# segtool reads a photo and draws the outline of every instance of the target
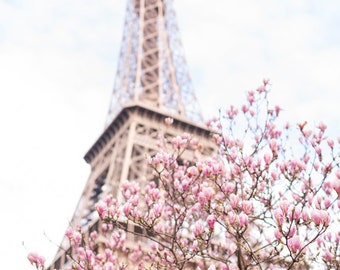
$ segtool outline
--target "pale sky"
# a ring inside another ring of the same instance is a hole
[[[126,0],[0,0],[0,154],[0,207],[2,219],[0,224],[1,238],[0,253],[2,269],[31,269],[26,258],[27,252],[21,244],[24,240],[27,250],[41,252],[49,261],[53,258],[56,247],[47,240],[43,232],[57,245],[63,236],[89,174],[89,167],[82,158],[85,153],[98,137],[103,129],[114,80],[123,28]],[[339,136],[340,72],[340,2],[336,0],[291,0],[281,1],[209,0],[174,0],[183,44],[196,93],[205,116],[216,115],[218,110],[232,104],[239,105],[246,91],[257,87],[264,78],[271,78],[271,100],[284,108],[284,117],[294,123],[306,119],[313,125],[322,120],[328,125],[333,136]]]

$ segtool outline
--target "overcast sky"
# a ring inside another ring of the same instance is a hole
[[[89,166],[81,158],[98,137],[103,129],[114,80],[123,28],[126,0],[0,0],[0,173],[1,246],[1,269],[31,269],[26,259],[27,249],[40,252],[49,260],[53,258],[56,247],[46,239],[44,232],[56,245],[60,242],[89,174]],[[271,100],[285,109],[283,116],[294,123],[306,119],[313,125],[322,120],[329,125],[332,136],[339,136],[340,72],[340,2],[336,0],[237,1],[225,0],[176,0],[175,6],[183,44],[192,78],[205,117],[217,114],[218,108],[241,103],[245,91],[256,88],[264,78],[271,78]]]

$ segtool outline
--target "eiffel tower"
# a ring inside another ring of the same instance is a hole
[[[115,82],[104,131],[83,158],[91,165],[91,172],[73,216],[71,223],[74,226],[79,225],[87,232],[94,230],[100,231],[98,216],[95,210],[96,203],[102,198],[109,194],[119,196],[120,183],[125,180],[139,180],[144,177],[143,181],[152,180],[153,176],[145,161],[145,155],[154,155],[157,151],[157,137],[160,131],[166,131],[171,137],[187,132],[193,135],[207,146],[204,155],[209,155],[214,151],[214,147],[209,138],[209,131],[205,128],[192,85],[179,36],[175,13],[172,7],[172,0],[128,0],[123,37]],[[48,269],[63,269],[70,264],[69,256],[72,252],[65,237],[60,248]],[[172,126],[166,127],[163,120],[167,117],[171,117],[175,120]]]

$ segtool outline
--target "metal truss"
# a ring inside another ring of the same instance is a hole
[[[203,120],[193,88],[182,46],[176,20],[176,16],[172,6],[172,0],[128,0],[123,38],[115,82],[108,113],[106,125],[109,125],[113,119],[124,106],[131,103],[142,103],[157,107],[169,113],[180,115],[196,122],[203,122]]]
[[[100,223],[95,208],[98,201],[106,197],[106,195],[111,194],[119,199],[120,194],[119,192],[122,182],[126,180],[131,180],[138,181],[142,187],[149,181],[154,180],[154,176],[151,169],[146,162],[146,156],[152,156],[158,151],[157,140],[159,133],[165,134],[168,139],[184,132],[190,133],[197,138],[205,147],[202,156],[209,156],[216,151],[216,146],[210,139],[210,131],[201,125],[195,124],[191,121],[186,121],[185,118],[175,118],[173,125],[169,127],[165,125],[164,120],[167,115],[155,110],[151,110],[141,106],[137,105],[128,107],[121,111],[86,154],[85,159],[91,166],[91,172],[82,194],[71,222],[71,226],[81,225],[84,231],[88,233],[94,230],[100,231]],[[64,236],[61,247],[49,269],[65,269],[70,261],[69,255],[74,252],[69,246],[68,240]],[[189,151],[182,156],[186,160],[194,162],[197,153]],[[131,235],[128,241],[136,241],[135,236]],[[136,227],[134,230],[141,229]]]

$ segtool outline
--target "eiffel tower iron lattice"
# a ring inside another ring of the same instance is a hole
[[[202,116],[194,92],[186,63],[177,25],[175,13],[172,7],[172,0],[128,0],[124,32],[116,78],[106,123],[109,124],[112,120],[123,107],[128,104],[141,102],[166,110],[171,113],[182,115],[194,121],[202,121]]]
[[[209,155],[216,150],[214,145],[210,140],[210,133],[202,123],[202,118],[192,86],[179,37],[175,16],[172,6],[172,0],[128,0],[123,40],[115,83],[105,129],[97,140],[84,157],[91,167],[91,172],[71,221],[72,226],[81,226],[86,233],[96,230],[100,233],[100,223],[95,208],[96,203],[108,194],[118,197],[121,183],[126,179],[138,181],[142,184],[153,179],[152,171],[145,162],[145,155],[154,155],[157,151],[157,139],[159,132],[165,133],[171,137],[187,132],[198,138],[205,147],[202,155]],[[65,269],[71,262],[70,256],[73,252],[65,236],[60,248],[48,269]],[[168,128],[164,123],[164,118],[171,116],[175,122]],[[188,153],[183,158],[193,160],[193,153]],[[136,240],[134,235],[129,235],[128,242],[132,243]]]

